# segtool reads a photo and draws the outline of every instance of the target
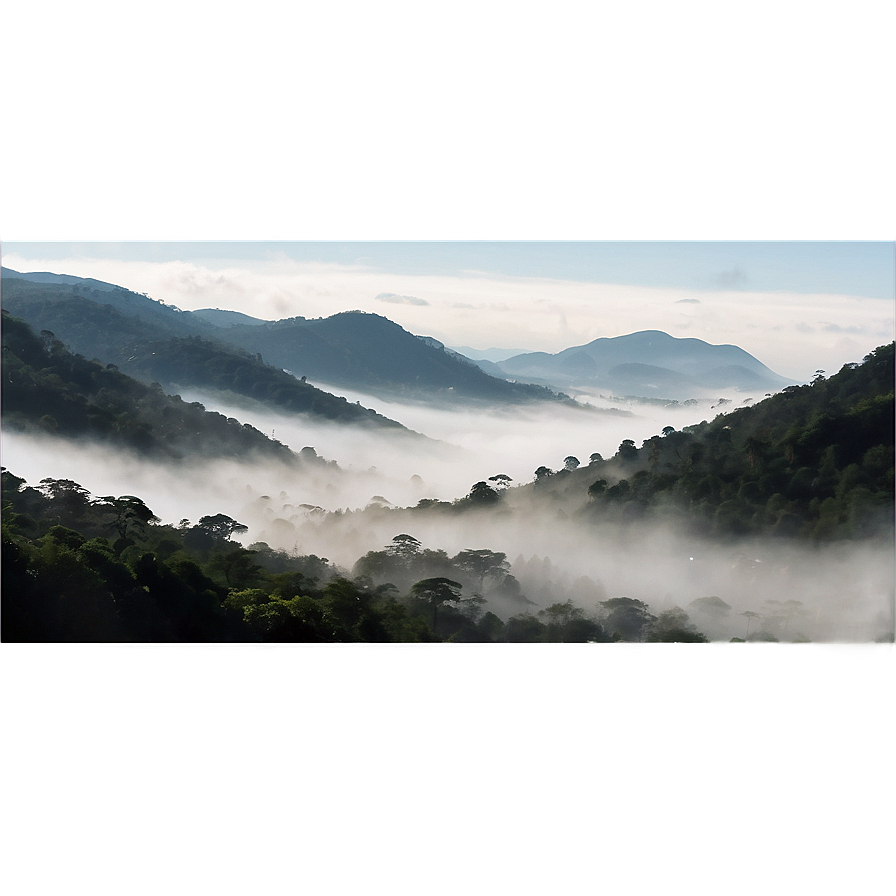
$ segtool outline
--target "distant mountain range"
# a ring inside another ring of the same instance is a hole
[[[263,363],[263,359],[215,339],[222,330],[198,316],[117,287],[101,289],[85,281],[35,279],[2,269],[2,309],[29,323],[36,331],[48,331],[77,354],[109,364],[145,383],[159,383],[172,392],[189,388],[226,392],[266,405],[282,413],[302,413],[317,419],[381,428],[404,429],[399,423],[299,380],[279,368]]]
[[[351,310],[316,320],[296,317],[271,322],[230,310],[210,308],[189,312],[103,281],[46,272],[24,274],[2,268],[3,307],[39,329],[51,330],[76,352],[114,364],[137,378],[166,385],[224,389],[286,409],[346,420],[364,417],[367,422],[395,423],[311,386],[306,380],[393,398],[464,405],[471,402],[500,405],[569,400],[560,390],[604,391],[619,396],[675,399],[699,397],[718,389],[773,393],[792,383],[735,345],[713,345],[695,338],[680,339],[655,330],[596,340],[555,353],[529,352],[507,357],[507,350],[453,350],[432,337],[414,335],[381,315]]]
[[[693,397],[696,392],[733,388],[743,391],[775,391],[792,384],[791,380],[781,377],[743,349],[733,345],[713,345],[696,338],[677,338],[655,329],[612,338],[600,338],[584,345],[571,347],[555,354],[539,352],[521,354],[494,364],[482,363],[489,372],[502,371],[504,375],[550,383],[559,388],[601,388],[625,395],[671,397]]]
[[[417,337],[384,317],[353,310],[321,319],[291,318],[273,322],[226,310],[207,309],[189,313],[135,292],[98,281],[47,273],[22,273],[2,268],[3,307],[38,329],[48,329],[78,353],[114,364],[138,378],[173,385],[223,388],[255,396],[248,379],[264,370],[268,380],[273,369],[310,390],[308,380],[384,396],[458,404],[474,402],[505,405],[569,399],[541,386],[509,382],[506,378],[490,376],[474,362],[428,337]],[[216,383],[217,374],[207,369],[200,378],[188,363],[190,352],[173,341],[201,338],[205,356],[214,350],[220,357],[209,367],[242,368],[242,377],[229,376]],[[329,393],[318,389],[315,404],[322,408]],[[349,414],[344,407],[338,416]]]

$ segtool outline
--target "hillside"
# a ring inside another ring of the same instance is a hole
[[[186,403],[177,396],[167,396],[158,385],[148,386],[111,367],[73,354],[48,332],[37,336],[29,326],[4,310],[2,322],[2,421],[5,428],[60,438],[84,437],[144,456],[173,459],[188,457],[244,457],[252,455],[298,463],[300,459],[288,447],[269,438],[251,426],[208,410],[198,403]]]
[[[419,400],[433,400],[456,403],[466,401],[518,403],[559,399],[557,395],[545,388],[514,383],[488,375],[473,362],[449,350],[436,340],[413,335],[383,316],[357,311],[350,311],[315,320],[295,318],[255,325],[229,327],[218,336],[252,353],[261,353],[269,362],[290,370],[296,375],[338,386]]]
[[[689,398],[703,390],[729,388],[751,391],[776,391],[791,382],[779,376],[743,349],[733,345],[713,345],[694,338],[679,339],[660,331],[650,330],[618,337],[597,339],[587,344],[568,348],[556,354],[540,352],[523,354],[498,362],[497,366],[507,375],[548,381],[562,388],[579,387],[597,387],[624,394],[657,395],[672,398]]]
[[[0,272],[2,276],[2,305],[11,313],[29,321],[28,313],[53,313],[50,306],[75,300],[95,302],[105,309],[112,309],[127,317],[136,319],[145,325],[150,325],[157,331],[163,331],[173,336],[209,335],[217,329],[210,323],[172,306],[118,286],[93,279],[75,277],[71,275],[22,273],[4,267]]]
[[[153,379],[169,386],[201,385],[233,390],[233,384],[210,383],[208,371],[201,381],[168,380],[168,352],[175,348],[165,340],[195,336],[218,344],[220,351],[233,353],[244,366],[250,357],[296,376],[341,387],[418,400],[457,404],[472,402],[507,404],[563,399],[548,388],[514,383],[487,374],[474,363],[430,338],[415,336],[384,317],[360,312],[345,312],[314,321],[299,317],[272,322],[217,309],[186,312],[120,287],[66,275],[24,274],[2,268],[2,306],[36,328],[51,330],[76,352],[120,367],[140,379]],[[372,419],[365,408],[357,413],[340,408],[317,393],[313,407],[328,407],[328,419]],[[178,362],[179,377],[187,376],[189,370]],[[246,395],[266,402],[265,395]],[[184,348],[174,350],[183,359]],[[296,407],[302,405],[296,392]],[[279,391],[287,387],[282,380]]]
[[[148,298],[107,284],[107,289],[86,288],[85,281],[34,282],[3,269],[3,308],[28,323],[37,331],[48,330],[74,352],[112,365],[146,383],[157,382],[171,391],[192,388],[229,392],[264,404],[280,412],[301,413],[318,419],[401,430],[401,424],[305,383],[239,348],[215,340],[220,329],[205,321]]]
[[[766,533],[779,536],[824,539],[860,538],[892,530],[894,490],[894,347],[892,343],[870,353],[861,364],[848,364],[830,379],[818,374],[811,384],[789,387],[762,402],[677,431],[670,426],[638,447],[624,440],[613,458],[556,473],[544,466],[528,489],[546,503],[552,500],[581,507],[585,501],[584,515],[597,520],[627,524],[643,520],[661,521],[699,533],[726,537]]]

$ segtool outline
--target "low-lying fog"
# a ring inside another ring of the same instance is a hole
[[[758,613],[782,640],[798,636],[813,640],[868,641],[893,631],[893,547],[887,541],[820,549],[770,541],[744,541],[728,546],[702,542],[650,525],[600,528],[575,517],[575,505],[544,507],[510,488],[502,512],[454,514],[401,511],[424,498],[452,499],[466,495],[473,483],[503,472],[519,484],[531,481],[538,465],[559,469],[571,453],[586,465],[593,451],[610,457],[625,437],[639,443],[668,425],[678,428],[719,413],[707,405],[663,409],[645,405],[629,408],[632,416],[601,414],[559,406],[503,412],[442,410],[420,405],[404,405],[341,392],[442,443],[357,428],[327,425],[227,403],[206,394],[182,393],[183,397],[251,424],[298,450],[312,445],[320,457],[338,462],[339,467],[322,463],[287,465],[221,461],[150,463],[82,443],[75,444],[4,432],[2,464],[34,486],[45,477],[74,479],[95,495],[136,494],[167,524],[222,512],[249,526],[243,544],[262,541],[277,549],[322,556],[347,571],[365,552],[384,549],[398,533],[412,534],[426,548],[454,554],[468,548],[504,552],[534,611],[567,598],[589,611],[606,598],[624,596],[646,601],[654,613],[706,596],[718,596],[732,607],[725,619],[691,618],[708,636],[727,639],[758,631],[759,619],[738,614]],[[526,606],[486,606],[504,617],[526,610]]]
[[[321,456],[354,473],[377,473],[376,477],[358,477],[337,490],[338,499],[316,501],[327,509],[364,507],[375,494],[398,506],[414,505],[423,497],[449,501],[466,495],[474,483],[498,474],[509,475],[516,485],[532,481],[538,466],[562,469],[566,456],[575,456],[585,465],[595,451],[607,459],[616,453],[622,439],[633,439],[638,444],[670,425],[679,429],[738,406],[733,402],[714,408],[714,401],[704,400],[695,405],[662,407],[646,403],[603,400],[593,395],[585,399],[594,407],[547,404],[502,408],[446,408],[423,404],[402,403],[323,384],[317,386],[374,410],[433,440],[398,438],[387,432],[310,421],[301,417],[274,414],[260,405],[236,404],[232,398],[189,389],[180,392],[185,401],[200,401],[205,407],[236,418],[289,445],[296,452],[309,445]],[[374,490],[365,493],[368,482]]]

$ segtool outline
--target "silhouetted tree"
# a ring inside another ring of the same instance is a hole
[[[435,577],[419,581],[412,586],[411,591],[414,596],[430,604],[432,608],[432,622],[433,632],[436,628],[438,606],[446,602],[459,602],[462,585],[445,577]]]

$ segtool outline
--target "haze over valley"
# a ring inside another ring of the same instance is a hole
[[[6,544],[23,565],[44,563],[39,579],[59,574],[49,543],[105,581],[113,561],[127,585],[95,585],[109,600],[91,623],[33,621],[26,600],[5,613],[8,630],[61,639],[206,639],[189,621],[148,623],[151,614],[176,612],[149,605],[130,617],[128,590],[158,575],[184,576],[188,560],[205,577],[211,640],[774,640],[892,640],[892,344],[800,384],[778,374],[743,348],[647,330],[576,343],[557,353],[468,348],[469,357],[424,333],[412,333],[381,314],[346,310],[327,317],[269,321],[221,308],[188,312],[100,280],[4,269],[3,467]],[[333,602],[338,589],[353,589],[371,615],[367,636]],[[106,567],[84,554],[88,540],[99,539]],[[291,568],[305,578],[281,580]]]

